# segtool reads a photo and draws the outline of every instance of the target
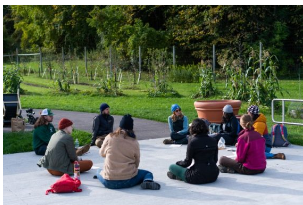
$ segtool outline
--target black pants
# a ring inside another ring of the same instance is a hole
[[[236,141],[237,140],[229,135],[231,134],[224,133],[220,133],[215,136],[213,137],[216,138],[217,142],[219,142],[220,138],[223,137],[225,141],[225,145],[235,145]]]
[[[249,175],[253,175],[257,174],[262,173],[266,170],[252,170],[247,168],[241,163],[240,163],[233,159],[223,156],[222,156],[219,161],[219,164],[226,167],[230,168],[241,174]]]
[[[175,144],[188,144],[187,134],[182,134],[174,132],[173,131],[170,135],[171,139],[175,141]]]
[[[41,146],[37,148],[34,150],[36,154],[36,155],[40,155],[44,156],[47,148],[47,145],[41,145]]]

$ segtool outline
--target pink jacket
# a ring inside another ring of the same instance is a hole
[[[265,139],[257,132],[252,128],[251,130],[246,129],[242,130],[239,134],[237,149],[237,156],[236,161],[237,161],[241,163],[247,168],[253,170],[264,170],[266,167],[266,159],[264,149],[265,151]]]

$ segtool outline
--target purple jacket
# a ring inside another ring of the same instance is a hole
[[[264,170],[266,167],[266,159],[264,149],[265,151],[265,139],[257,132],[252,128],[251,130],[246,129],[242,130],[239,134],[237,149],[237,156],[236,161],[237,161],[241,163],[247,168],[253,170]]]

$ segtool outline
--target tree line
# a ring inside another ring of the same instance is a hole
[[[108,6],[78,5],[74,6],[64,5],[54,5],[50,6],[42,5],[4,5],[3,10],[3,41],[4,53],[14,52],[16,47],[26,50],[36,50],[40,47],[56,52],[60,52],[62,47],[68,48],[72,47],[77,52],[81,53],[85,47],[90,51],[112,47],[127,61],[138,55],[138,47],[142,45],[143,55],[148,55],[147,49],[161,49],[176,46],[179,50],[178,58],[183,58],[183,64],[197,63],[212,59],[212,45],[216,46],[218,63],[228,61],[235,62],[242,68],[251,53],[259,50],[259,41],[267,51],[278,57],[280,64],[280,72],[285,73],[292,69],[298,68],[301,62],[303,43],[303,11],[302,6],[234,6],[230,5],[224,6],[207,6],[203,5],[181,6],[128,5],[120,6],[116,5]]]

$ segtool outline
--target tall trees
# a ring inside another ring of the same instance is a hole
[[[92,49],[95,48],[97,39],[96,30],[93,28],[89,27],[86,21],[93,6],[31,6],[29,5],[25,6],[18,5],[16,6],[12,6],[12,11],[15,21],[15,32],[22,32],[21,45],[22,48],[33,48],[41,46],[59,51],[62,46],[67,47],[78,48],[82,50],[84,46]]]
[[[71,6],[67,5],[53,6],[20,6],[4,6],[4,47],[8,52],[10,45],[19,45],[23,48],[35,48],[39,46],[60,51],[62,46],[82,51],[84,45],[89,49],[95,49],[97,45],[105,47],[113,46],[126,58],[130,58],[138,50],[138,46],[141,46],[143,53],[149,48],[162,48],[174,45],[178,47],[178,58],[184,59],[183,63],[195,63],[212,58],[212,45],[216,44],[218,59],[225,59],[236,60],[241,67],[252,48],[257,49],[260,40],[266,49],[277,55],[283,67],[287,70],[289,65],[293,66],[300,62],[298,57],[302,55],[303,39],[303,6],[214,6],[205,6],[201,5],[181,6],[128,5],[118,6]]]

